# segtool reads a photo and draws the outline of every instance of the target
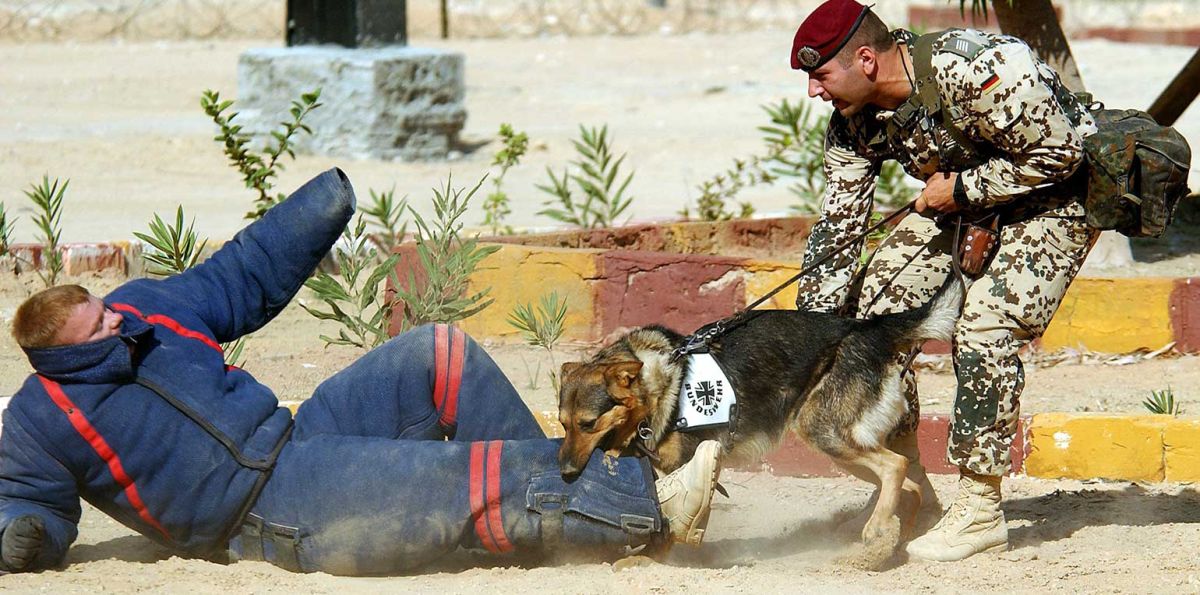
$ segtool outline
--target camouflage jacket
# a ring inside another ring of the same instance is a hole
[[[1056,72],[1040,60],[1027,44],[1014,37],[969,30],[947,30],[934,42],[932,64],[939,94],[953,124],[972,144],[963,147],[945,127],[940,116],[927,116],[916,95],[894,111],[870,106],[847,118],[834,111],[826,133],[824,173],[827,185],[822,201],[820,220],[812,228],[804,260],[805,266],[866,229],[882,161],[896,159],[908,174],[924,181],[937,172],[959,172],[970,211],[986,211],[1005,205],[1010,215],[1030,210],[1055,210],[1064,216],[1083,216],[1082,207],[1054,184],[1068,178],[1083,160],[1082,138],[1096,129],[1085,109],[1074,109],[1070,116],[1060,103],[1062,84]],[[860,246],[852,246],[805,277],[799,283],[797,304],[802,310],[837,311],[846,301]],[[916,37],[905,31],[895,32],[900,43],[911,43]]]

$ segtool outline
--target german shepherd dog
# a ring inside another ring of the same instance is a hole
[[[738,397],[735,425],[673,432],[681,387],[688,370],[688,357],[672,357],[687,338],[660,326],[640,327],[604,348],[588,361],[563,364],[559,397],[559,419],[566,432],[558,457],[561,471],[567,478],[579,473],[596,447],[616,455],[650,450],[662,472],[670,472],[690,460],[700,441],[714,439],[723,442],[727,462],[754,462],[778,444],[787,428],[793,428],[804,440],[856,476],[879,482],[880,496],[862,535],[866,543],[890,533],[899,538],[896,515],[902,492],[911,493],[915,500],[906,499],[906,525],[910,527],[920,503],[919,486],[906,478],[907,458],[886,448],[886,442],[908,408],[900,386],[901,365],[896,357],[931,339],[950,340],[960,309],[963,285],[953,277],[930,302],[914,310],[860,320],[821,313],[790,310],[758,310],[747,313],[745,321],[718,336],[708,347]]]

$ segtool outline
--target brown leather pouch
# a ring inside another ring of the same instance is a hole
[[[974,278],[980,275],[996,251],[999,244],[999,217],[994,215],[975,222],[964,222],[960,234],[960,238],[958,250],[959,265],[963,273]]]

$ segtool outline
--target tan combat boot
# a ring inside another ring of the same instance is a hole
[[[1007,528],[1003,512],[1000,508],[1001,492],[1001,477],[979,475],[963,470],[961,475],[955,500],[945,515],[928,533],[910,542],[905,549],[909,555],[916,558],[938,561],[957,561],[981,552],[994,552],[1006,550],[1008,545]]]
[[[662,515],[668,525],[673,541],[697,546],[702,542],[710,515],[712,498],[721,471],[720,460],[722,449],[720,441],[711,440],[700,443],[691,461],[655,482]]]

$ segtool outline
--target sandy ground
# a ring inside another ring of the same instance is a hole
[[[227,568],[174,558],[89,509],[67,570],[0,578],[0,588],[17,592],[172,591],[225,592],[260,591],[367,592],[402,589],[439,592],[564,590],[569,592],[792,591],[1106,591],[1175,592],[1200,590],[1200,566],[1193,548],[1200,535],[1200,499],[1191,487],[1012,479],[1006,511],[1013,522],[1013,552],[947,565],[908,564],[880,574],[851,570],[837,561],[848,545],[830,531],[840,514],[866,500],[866,486],[852,480],[778,478],[741,472],[730,477],[732,499],[718,503],[707,544],[696,552],[675,551],[667,563],[618,571],[604,563],[530,569],[463,556],[425,575],[378,580],[291,575],[264,564],[246,563]],[[571,157],[569,140],[581,125],[609,124],[617,146],[636,170],[634,216],[639,219],[671,217],[691,198],[698,182],[759,148],[754,126],[764,121],[759,104],[800,95],[803,80],[785,68],[782,56],[790,34],[766,33],[664,37],[464,41],[449,46],[466,53],[469,120],[463,135],[465,148],[488,142],[501,122],[511,122],[533,138],[533,154],[505,180],[515,202],[513,225],[537,227],[550,223],[535,214],[543,200],[533,188],[548,164],[560,169]],[[268,43],[176,42],[155,44],[81,43],[0,46],[0,198],[20,216],[17,238],[31,239],[33,232],[20,192],[43,174],[72,178],[64,219],[63,241],[128,239],[154,212],[167,213],[183,203],[204,235],[224,239],[239,227],[250,198],[210,138],[214,132],[198,108],[199,91],[210,87],[235,97],[235,60],[243,49]],[[1194,388],[1200,379],[1196,358],[1183,356],[1127,365],[1029,365],[1024,411],[1136,411],[1150,390],[1173,387],[1185,410],[1200,411]],[[287,399],[304,399],[317,383],[360,355],[351,348],[323,348],[316,335],[329,330],[294,306],[249,341],[246,367]],[[1075,48],[1089,84],[1112,105],[1147,105],[1194,50],[1079,41]],[[302,157],[282,176],[281,187],[290,188],[332,163],[344,167],[360,189],[394,187],[425,212],[431,188],[452,169],[460,182],[473,181],[487,169],[495,146],[487,145],[445,163],[409,164]],[[534,409],[553,408],[545,355],[526,346],[496,345],[492,352]],[[921,375],[924,411],[945,412],[950,407],[952,377],[935,369]],[[0,395],[13,392],[29,370],[7,335],[0,342]],[[36,279],[0,277],[0,322],[5,325]],[[1143,263],[1129,271],[1142,274],[1196,274],[1200,266],[1187,254]],[[762,212],[784,213],[794,200],[781,188],[746,194]],[[1200,147],[1200,114],[1193,106],[1180,127]],[[118,281],[104,275],[74,279],[102,293]],[[554,354],[557,362],[578,357],[592,346],[566,346]],[[953,487],[942,477],[937,482],[944,495]]]
[[[992,592],[1067,593],[1082,592],[1193,593],[1200,590],[1200,564],[1193,551],[1200,536],[1200,495],[1191,487],[1030,480],[1021,476],[1007,480],[1004,510],[1010,525],[1011,551],[977,556],[959,563],[900,563],[880,573],[854,570],[841,561],[853,553],[853,541],[835,528],[869,497],[863,483],[854,480],[782,478],[763,473],[727,472],[723,478],[731,497],[716,502],[705,545],[698,549],[676,547],[665,560],[627,567],[607,562],[544,565],[524,560],[489,559],[463,552],[425,573],[410,576],[359,578],[292,574],[262,562],[244,562],[229,566],[178,558],[88,507],[83,514],[80,538],[69,554],[66,570],[0,577],[0,586],[9,593],[128,592],[212,593],[269,592],[349,593],[389,592],[450,593],[486,592],[653,593],[765,593]],[[953,486],[949,476],[933,478],[944,499]]]

